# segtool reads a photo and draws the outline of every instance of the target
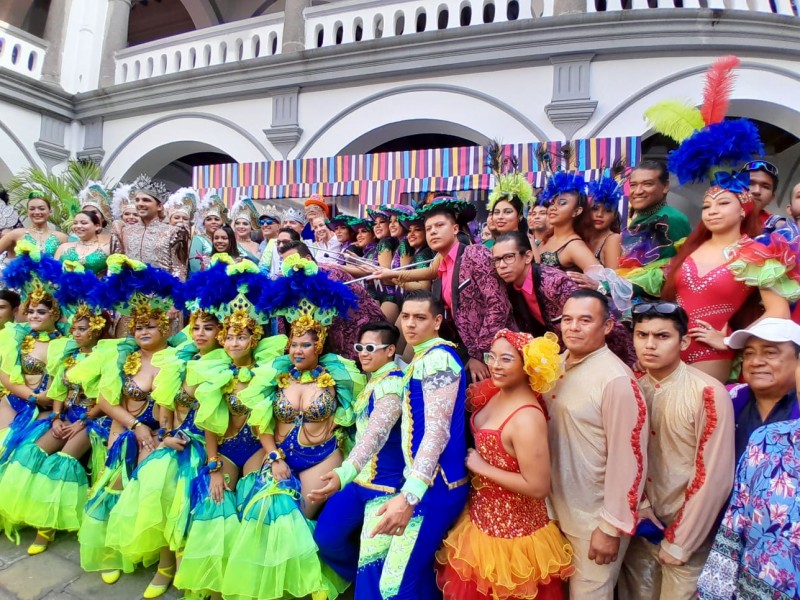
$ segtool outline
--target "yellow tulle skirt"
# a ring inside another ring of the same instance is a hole
[[[573,552],[572,547],[553,521],[530,535],[513,538],[492,537],[479,529],[470,518],[469,511],[465,511],[445,540],[437,555],[437,579],[446,599],[475,600],[490,598],[499,600],[520,599],[556,600],[564,598],[562,584],[574,570],[571,564]]]

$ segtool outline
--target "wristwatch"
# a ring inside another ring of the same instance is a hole
[[[419,504],[420,498],[414,494],[410,492],[401,492],[408,505],[413,507]]]

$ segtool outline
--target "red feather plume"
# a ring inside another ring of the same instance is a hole
[[[703,104],[701,110],[702,116],[706,125],[714,124],[723,121],[728,110],[735,77],[733,72],[735,68],[739,66],[741,61],[737,56],[730,55],[719,58],[709,69],[706,75]]]

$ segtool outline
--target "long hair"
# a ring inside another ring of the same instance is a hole
[[[676,281],[682,265],[686,259],[706,241],[712,237],[711,233],[701,220],[683,244],[675,257],[670,261],[666,278],[661,297],[666,300],[675,300],[677,294]],[[758,211],[754,210],[742,221],[740,228],[741,234],[754,237],[762,233]]]
[[[522,233],[527,234],[528,230],[528,226],[526,217],[524,211],[523,202],[516,196],[510,197],[512,198],[505,197],[497,201],[494,208],[502,202],[508,202],[518,214],[517,226],[517,230],[521,231]]]
[[[593,226],[591,220],[591,206],[586,195],[580,192],[564,192],[566,193],[575,194],[577,198],[575,209],[579,208],[583,209],[580,214],[572,218],[572,223],[573,231],[583,240],[587,240]],[[546,243],[554,234],[554,227],[549,226],[541,242]],[[557,197],[552,200],[557,200]]]
[[[222,225],[216,230],[225,232],[229,243],[228,248],[225,252],[233,258],[238,258],[240,255],[238,250],[238,246],[235,233],[231,227],[227,225]],[[213,246],[213,235],[212,238],[212,256],[219,253]]]

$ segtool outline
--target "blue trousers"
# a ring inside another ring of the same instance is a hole
[[[436,584],[434,565],[435,555],[448,531],[462,512],[467,501],[469,486],[465,484],[450,491],[439,477],[415,510],[411,520],[402,536],[390,536],[366,537],[381,518],[374,513],[390,496],[352,484],[330,498],[317,523],[315,537],[322,559],[342,577],[355,582],[355,600],[440,600],[442,596]],[[359,541],[358,535],[363,526],[364,532]]]

